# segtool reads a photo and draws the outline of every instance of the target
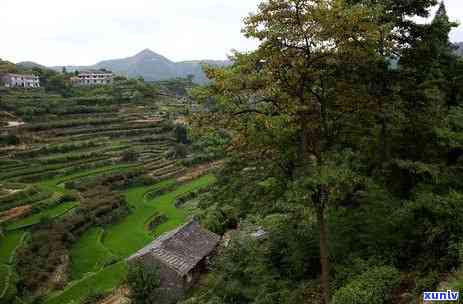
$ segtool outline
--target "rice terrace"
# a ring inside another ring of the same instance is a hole
[[[15,299],[19,275],[34,293],[30,297],[40,297],[45,304],[77,303],[95,294],[105,294],[121,285],[127,276],[126,258],[150,242],[157,236],[182,224],[193,214],[195,193],[204,192],[216,178],[200,164],[218,156],[206,151],[207,143],[199,141],[192,143],[188,140],[184,126],[173,123],[191,112],[191,104],[176,91],[176,87],[189,87],[192,83],[182,80],[153,84],[121,79],[111,88],[80,88],[71,98],[42,91],[4,90],[0,92],[2,115],[0,173],[1,192],[0,197],[0,303],[9,303]],[[176,206],[176,200],[187,195],[192,203]],[[32,271],[24,270],[33,264],[40,266]]]

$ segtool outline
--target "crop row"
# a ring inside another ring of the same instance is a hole
[[[96,133],[108,131],[114,131],[132,129],[136,129],[155,128],[159,126],[156,124],[146,124],[142,125],[138,124],[134,124],[127,122],[123,124],[112,125],[108,125],[104,127],[95,128],[97,127],[74,128],[55,130],[51,131],[54,136],[69,136],[79,134],[83,134]]]
[[[29,131],[40,131],[54,129],[73,127],[85,125],[92,125],[94,126],[122,122],[123,120],[119,118],[93,118],[89,119],[83,119],[69,120],[41,123],[26,125],[25,129]]]
[[[12,222],[6,226],[6,230],[14,230],[26,228],[38,224],[43,218],[49,218],[51,219],[56,218],[68,213],[72,209],[76,208],[77,204],[76,202],[67,202],[61,201],[63,202],[57,203],[53,206],[40,212],[38,212],[20,220]]]
[[[0,204],[0,211],[4,211],[21,206],[27,205],[29,204],[33,204],[37,202],[42,201],[50,197],[51,193],[47,191],[40,191],[36,189],[34,190],[38,191],[33,194],[28,196],[26,195],[13,201],[5,202]]]
[[[86,170],[95,169],[106,166],[113,165],[115,161],[105,158],[103,158],[100,160],[91,159],[93,160],[87,160],[84,162],[79,162],[79,165],[75,166],[68,167],[64,167],[57,170],[39,173],[25,176],[18,178],[19,181],[24,182],[38,182],[45,179],[49,179],[58,177],[63,176],[63,177],[77,172]]]
[[[80,140],[93,138],[96,136],[104,136],[112,138],[121,138],[135,136],[148,133],[151,134],[158,134],[162,132],[163,131],[159,128],[148,128],[144,129],[132,130],[108,131],[102,132],[98,132],[91,134],[76,135],[74,136],[58,138],[61,140],[74,138],[72,139],[80,139]]]
[[[88,159],[82,160],[76,162],[63,164],[64,163],[47,165],[34,166],[30,167],[20,170],[16,170],[12,172],[7,172],[1,175],[0,174],[0,179],[9,179],[28,176],[36,174],[39,174],[48,172],[52,173],[56,171],[60,171],[63,172],[92,162],[96,162],[109,159],[107,155],[103,155],[92,159]]]
[[[112,154],[109,152],[116,152],[121,150],[127,147],[126,145],[121,145],[112,147],[85,152],[78,152],[55,156],[51,156],[44,158],[39,159],[39,162],[46,165],[49,164],[67,163],[80,160],[88,159],[97,158],[102,156]]]
[[[0,205],[7,204],[18,200],[22,200],[33,195],[34,195],[40,191],[35,187],[33,186],[28,186],[22,190],[11,193],[0,197]]]
[[[39,148],[27,151],[22,151],[15,153],[15,157],[20,158],[25,158],[36,157],[42,155],[47,155],[57,153],[66,153],[66,152],[79,150],[87,148],[96,147],[101,145],[101,141],[91,140],[86,141],[59,144],[51,145],[45,145]]]

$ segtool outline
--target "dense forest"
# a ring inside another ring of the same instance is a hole
[[[281,0],[263,2],[255,13],[245,19],[244,34],[261,42],[258,50],[248,53],[235,53],[232,67],[207,70],[212,83],[194,91],[196,98],[213,104],[211,112],[195,115],[195,126],[206,133],[220,128],[234,139],[225,149],[227,161],[212,191],[201,199],[203,225],[219,233],[240,227],[229,248],[217,258],[214,270],[202,290],[183,303],[336,303],[420,303],[425,291],[441,289],[461,290],[463,282],[458,271],[463,261],[463,192],[462,183],[463,61],[457,56],[448,36],[455,24],[449,20],[443,2],[429,24],[417,23],[413,17],[428,17],[430,9],[437,1],[368,0],[324,1]],[[263,227],[269,234],[264,242],[248,236],[253,227]]]

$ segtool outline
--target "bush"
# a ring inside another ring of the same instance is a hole
[[[8,135],[4,135],[0,136],[0,144],[7,145],[16,145],[20,143],[20,138],[13,134],[6,134]]]
[[[189,142],[188,137],[187,130],[185,126],[180,124],[177,124],[174,129],[176,140],[179,143],[184,144],[188,144]]]
[[[134,304],[148,304],[155,303],[157,296],[157,292],[160,286],[160,282],[159,271],[157,267],[150,265],[144,265],[140,263],[136,263],[129,266],[127,278],[128,285],[131,291],[130,295],[132,300]]]
[[[91,293],[83,299],[82,304],[92,304],[97,303],[104,299],[108,294],[103,292],[91,291]]]
[[[126,162],[132,162],[137,160],[138,158],[138,153],[136,151],[132,150],[126,150],[122,152],[121,157],[121,161]]]
[[[365,272],[358,276],[341,288],[334,294],[332,304],[373,304],[390,303],[392,291],[400,285],[400,273],[394,267],[388,266],[382,266],[380,267],[375,267],[370,270]]]

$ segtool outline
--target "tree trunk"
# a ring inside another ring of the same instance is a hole
[[[320,282],[322,298],[322,304],[329,304],[330,297],[329,278],[329,257],[327,239],[327,231],[324,213],[324,207],[322,206],[317,209],[317,221],[319,228],[320,250],[320,259],[321,271]]]

